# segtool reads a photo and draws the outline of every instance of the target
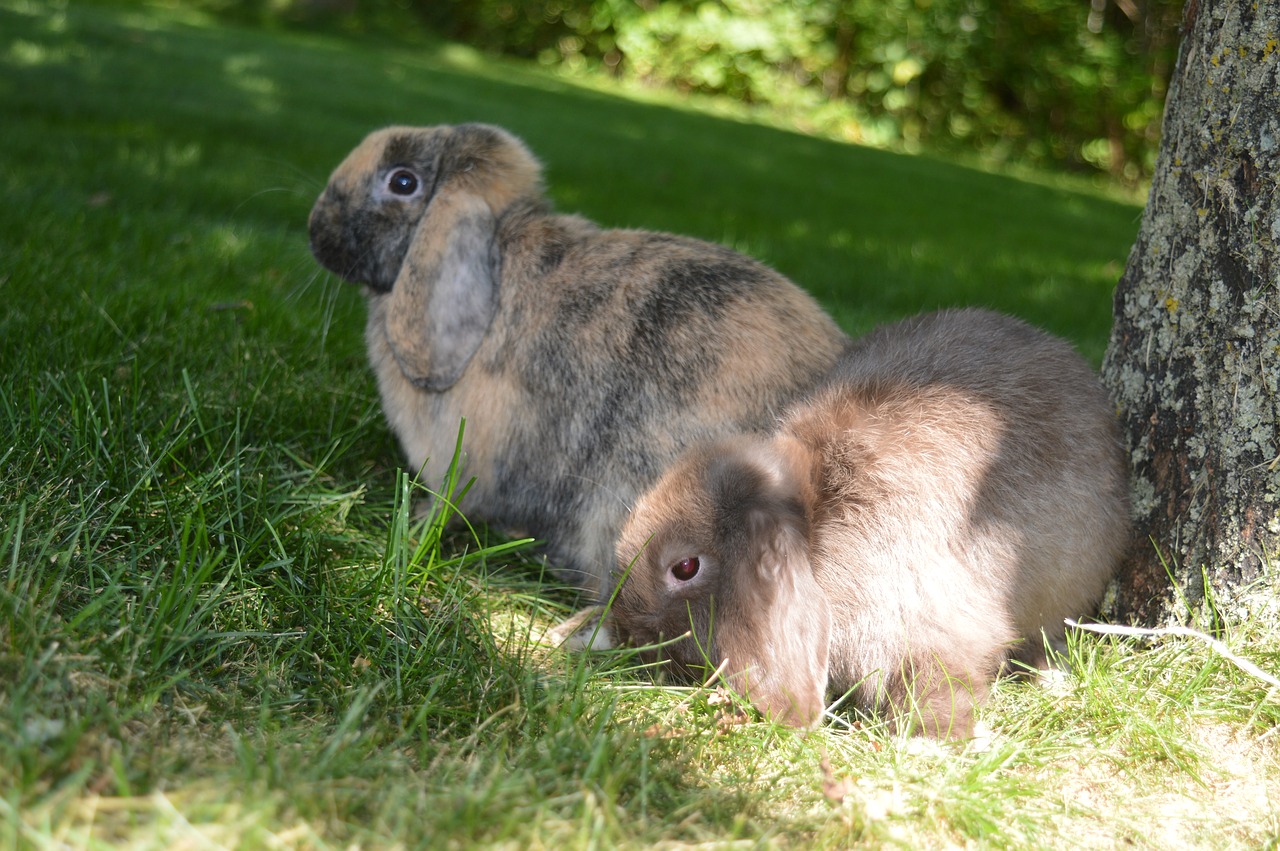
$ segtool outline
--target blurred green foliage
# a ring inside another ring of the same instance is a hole
[[[1131,184],[1148,177],[1154,164],[1166,85],[1176,52],[1182,0],[789,0],[357,0],[187,0],[204,6],[268,17],[335,21],[359,29],[425,26],[444,37],[573,71],[598,70],[631,80],[767,106],[801,130],[910,151],[978,152],[987,160],[1100,171]]]

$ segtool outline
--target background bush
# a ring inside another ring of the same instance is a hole
[[[425,26],[438,34],[496,52],[529,58],[572,71],[598,70],[635,81],[687,91],[726,96],[773,109],[798,128],[860,142],[906,149],[978,154],[995,162],[1017,161],[1107,174],[1130,184],[1144,179],[1153,167],[1165,90],[1175,54],[1182,3],[1177,0],[790,0],[472,0],[203,0],[204,5],[266,17],[336,21],[353,28]]]

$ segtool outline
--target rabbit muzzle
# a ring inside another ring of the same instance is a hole
[[[339,212],[348,206],[337,189],[331,186],[319,197],[310,215],[308,224],[310,252],[322,266],[350,283],[362,284],[379,293],[391,292],[408,240],[405,233],[402,238],[388,240],[385,225],[373,214],[353,211],[344,216]]]

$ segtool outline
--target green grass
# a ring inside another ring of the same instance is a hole
[[[512,128],[544,159],[556,203],[610,225],[661,228],[718,240],[762,258],[812,290],[851,332],[921,309],[974,302],[1012,311],[1069,337],[1097,362],[1107,339],[1111,290],[1137,228],[1138,207],[1059,182],[1018,180],[935,161],[849,147],[727,119],[660,96],[625,98],[441,44],[414,47],[242,30],[152,7],[0,0],[0,695],[0,847],[673,847],[701,843],[741,846],[1259,847],[1280,838],[1276,696],[1203,648],[1174,640],[1152,646],[1079,636],[1073,676],[1051,689],[1002,682],[983,719],[995,730],[989,749],[932,749],[898,743],[873,726],[800,735],[732,716],[706,691],[653,688],[627,658],[565,657],[535,640],[574,605],[530,554],[509,552],[484,530],[443,532],[443,516],[420,525],[364,361],[360,294],[319,272],[306,250],[305,215],[330,170],[366,131],[381,124],[486,120]],[[1233,626],[1227,642],[1272,671],[1280,667],[1280,639],[1262,618]]]

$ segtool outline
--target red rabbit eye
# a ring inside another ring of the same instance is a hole
[[[697,556],[683,559],[675,564],[671,568],[671,574],[678,580],[682,581],[687,581],[693,578],[698,572],[700,567],[700,562]]]

